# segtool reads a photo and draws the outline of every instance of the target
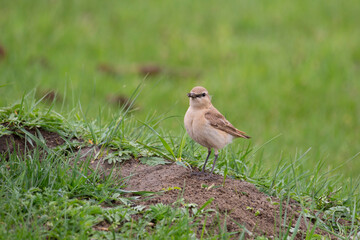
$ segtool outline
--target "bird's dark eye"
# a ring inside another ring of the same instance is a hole
[[[202,96],[205,97],[206,95],[206,93],[202,93]]]

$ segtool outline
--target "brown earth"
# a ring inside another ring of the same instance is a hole
[[[34,149],[36,145],[33,141],[29,141],[29,140],[25,138],[24,133],[17,130],[17,134],[6,135],[0,136],[0,153],[5,153],[7,152],[12,153],[16,148],[16,152],[20,153],[24,153],[26,151]],[[55,132],[50,132],[41,128],[25,128],[25,130],[38,138],[40,137],[38,131],[39,131],[41,135],[44,139],[47,147],[52,148],[64,144],[65,141]]]
[[[280,200],[274,197],[271,197],[259,191],[253,184],[243,181],[233,179],[228,176],[224,183],[223,176],[215,175],[212,178],[207,175],[200,175],[197,169],[193,170],[184,167],[172,162],[171,164],[151,166],[143,164],[138,160],[132,159],[116,165],[114,176],[127,177],[126,190],[133,190],[160,191],[164,189],[172,189],[145,201],[140,201],[139,204],[146,205],[152,205],[157,203],[172,204],[182,197],[186,203],[195,203],[200,207],[210,199],[213,198],[212,203],[207,206],[206,209],[210,208],[218,211],[222,216],[222,220],[226,215],[227,231],[242,231],[236,223],[243,225],[250,232],[246,235],[249,239],[259,235],[265,235],[269,237],[278,236],[283,216],[279,216]],[[108,151],[103,151],[99,155],[100,148],[96,147],[87,147],[80,150],[81,159],[87,159],[92,156],[97,155],[97,159],[92,159],[90,165],[93,169],[98,168],[106,174],[113,168],[113,165],[107,163],[104,159]],[[9,152],[14,151],[14,147],[21,151],[35,147],[25,143],[24,138],[17,135],[7,135],[0,137],[0,153]],[[293,228],[300,215],[301,209],[298,203],[294,201],[290,201],[290,203],[282,202],[283,212],[287,211],[287,224],[291,218]],[[64,143],[64,141],[58,134],[39,129],[48,147],[55,147]],[[211,214],[206,224],[208,229],[216,229],[217,224],[215,214]],[[303,219],[299,231],[295,239],[304,239],[307,227]],[[36,129],[26,129],[32,134],[37,135]],[[287,226],[283,226],[282,231],[286,232]],[[203,225],[200,224],[199,234]],[[174,189],[174,187],[181,188],[181,190]],[[312,224],[308,219],[307,224]],[[319,233],[324,235],[324,231]]]
[[[280,222],[284,218],[279,216],[279,199],[268,196],[257,189],[253,184],[243,181],[227,178],[223,186],[223,176],[215,175],[212,178],[207,175],[200,175],[197,169],[192,171],[174,163],[167,165],[148,166],[142,164],[136,160],[131,160],[121,165],[121,171],[123,177],[131,175],[127,183],[127,190],[134,190],[159,191],[170,188],[179,187],[183,190],[172,190],[142,203],[145,205],[152,205],[157,203],[172,204],[182,195],[186,203],[195,203],[200,207],[211,198],[215,198],[208,207],[214,209],[227,216],[227,231],[241,231],[236,222],[244,226],[253,234],[247,234],[248,237],[256,235],[265,235],[269,237],[274,236],[274,228],[276,219],[276,236],[278,236]],[[292,227],[294,227],[302,208],[294,201],[288,204],[283,203],[283,212],[287,211],[288,220],[293,219]],[[300,227],[301,230],[295,239],[303,239],[307,228],[303,220]],[[207,227],[215,227],[216,223],[215,218],[207,222]]]

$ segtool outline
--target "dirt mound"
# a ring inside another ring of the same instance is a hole
[[[121,173],[125,176],[132,176],[128,179],[127,186],[127,190],[138,190],[157,191],[170,188],[179,187],[183,190],[178,191],[174,190],[168,191],[141,204],[150,205],[158,203],[171,204],[175,202],[179,197],[180,191],[183,191],[183,197],[186,203],[196,203],[200,207],[211,198],[215,198],[209,207],[227,215],[227,231],[241,230],[235,222],[247,227],[245,228],[255,235],[275,236],[279,234],[279,226],[283,220],[283,217],[279,216],[279,199],[275,198],[271,198],[258,190],[253,184],[243,181],[227,178],[223,186],[223,177],[216,175],[212,178],[204,176],[198,175],[199,172],[192,171],[176,164],[151,166],[145,165],[136,160],[131,160],[121,165]],[[282,203],[283,211],[287,211],[288,221],[292,220],[292,226],[293,228],[300,214],[301,208],[294,200],[290,204]],[[303,220],[300,227],[301,230],[296,237],[296,239],[303,239],[306,231],[306,226]],[[208,227],[214,224],[214,220],[207,223]],[[274,234],[274,227],[276,223],[277,228]]]
[[[8,152],[12,153],[15,149],[16,152],[21,154],[26,151],[34,149],[37,146],[35,142],[30,139],[24,132],[16,131],[16,134],[4,135],[0,137],[0,155]],[[50,132],[41,128],[24,128],[27,132],[39,139],[43,138],[45,143],[47,147],[52,148],[64,144],[65,141],[60,137],[60,135],[54,132]]]
[[[247,237],[265,235],[269,237],[278,236],[281,224],[284,220],[284,211],[287,217],[286,224],[292,222],[292,227],[294,227],[300,215],[301,208],[297,202],[291,200],[288,204],[284,202],[280,204],[280,200],[274,197],[270,197],[265,194],[260,192],[253,184],[243,181],[233,179],[229,177],[224,181],[223,177],[218,175],[214,175],[210,178],[206,175],[200,175],[197,169],[193,170],[188,169],[175,163],[163,165],[150,166],[143,164],[138,160],[132,159],[116,165],[114,170],[113,165],[108,163],[105,158],[109,152],[97,147],[85,147],[79,150],[80,158],[82,160],[90,159],[90,168],[102,170],[106,175],[113,169],[114,177],[119,176],[126,177],[127,185],[126,190],[147,191],[159,191],[167,189],[163,194],[157,195],[149,200],[140,202],[139,204],[146,205],[152,205],[158,203],[171,204],[178,200],[181,195],[185,203],[195,203],[199,207],[206,203],[209,199],[214,198],[208,207],[216,210],[222,214],[222,218],[226,217],[227,229],[229,232],[242,230],[238,224],[245,226],[248,231]],[[37,145],[31,145],[22,134],[14,134],[0,137],[0,153],[12,152],[16,149],[21,152],[32,149]],[[27,129],[32,135],[44,138],[46,145],[51,148],[61,145],[65,142],[57,133],[49,132],[43,129]],[[299,231],[295,239],[304,239],[307,227],[304,221],[302,220]],[[208,229],[216,229],[218,219],[213,214],[206,223]],[[283,213],[280,217],[279,210],[281,204],[283,209]],[[282,231],[285,232],[288,226],[282,226]],[[312,224],[308,220],[307,224]],[[95,160],[93,156],[97,156]]]

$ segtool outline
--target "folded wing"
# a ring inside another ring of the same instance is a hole
[[[230,134],[235,137],[248,138],[246,139],[251,138],[245,134],[247,133],[241,131],[237,129],[227,120],[225,118],[216,108],[212,107],[205,113],[205,117],[209,122],[209,124],[215,128]]]

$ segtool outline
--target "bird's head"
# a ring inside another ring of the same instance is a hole
[[[198,86],[192,89],[190,93],[187,94],[190,100],[190,105],[191,107],[200,108],[206,108],[210,106],[211,104],[211,100],[207,90],[204,87]]]

